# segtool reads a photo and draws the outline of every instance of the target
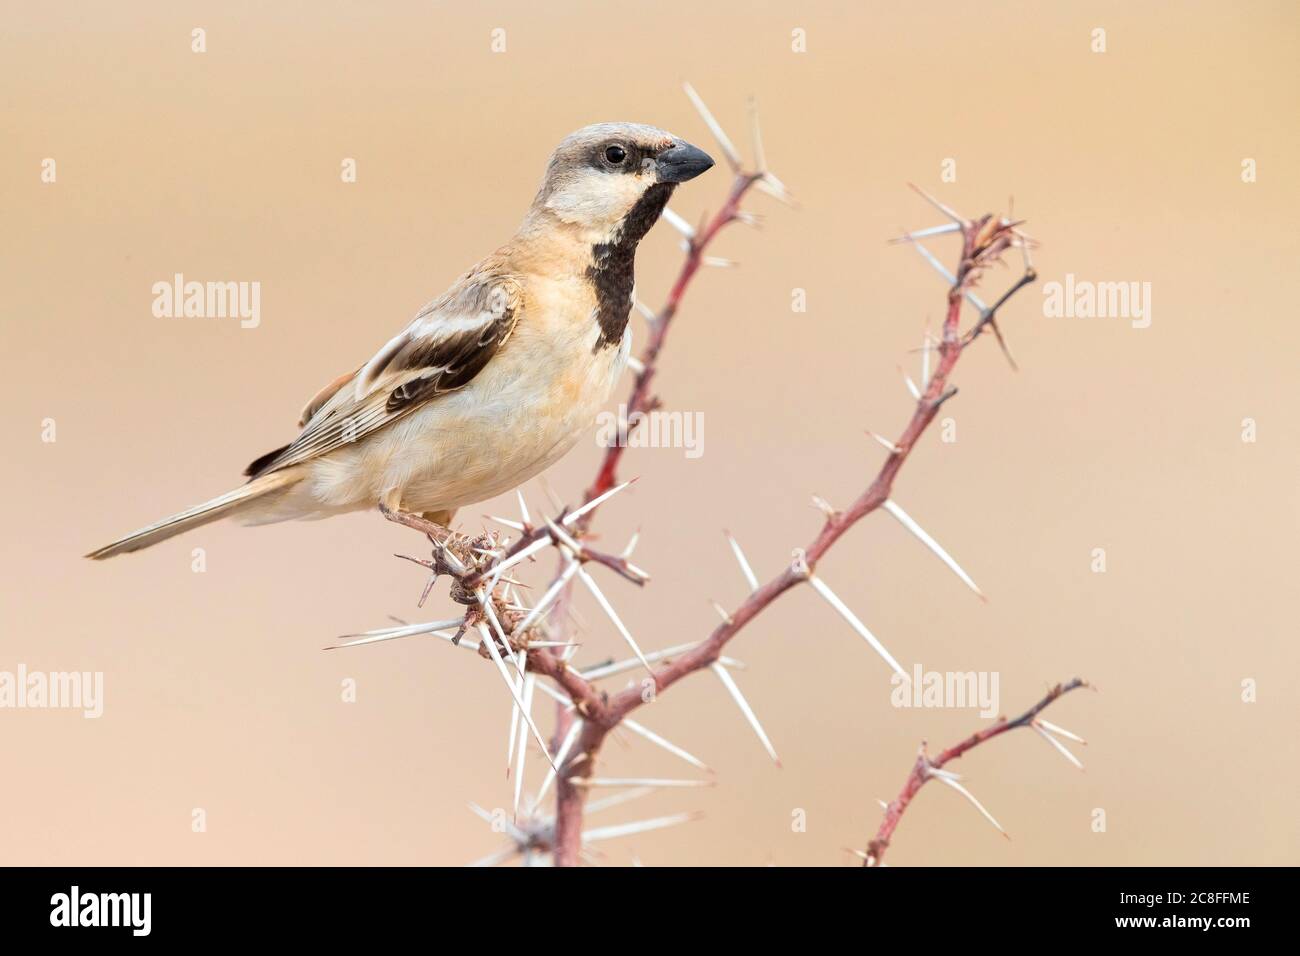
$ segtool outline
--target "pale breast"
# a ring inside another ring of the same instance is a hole
[[[632,334],[628,328],[616,347],[597,347],[601,331],[594,314],[594,301],[589,285],[575,278],[538,283],[529,288],[526,306],[512,337],[467,387],[439,397],[381,432],[313,464],[312,497],[324,507],[371,507],[392,489],[400,489],[400,506],[406,511],[434,511],[458,508],[484,500],[520,485],[562,457],[584,435],[593,435],[593,423],[626,365]]]

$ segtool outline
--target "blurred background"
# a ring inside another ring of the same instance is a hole
[[[1296,704],[1297,328],[1288,285],[1297,259],[1297,11],[1292,3],[811,3],[279,3],[1,3],[0,300],[5,505],[0,669],[103,671],[104,714],[0,709],[0,859],[13,864],[461,864],[502,845],[465,803],[505,808],[508,699],[491,665],[430,638],[322,653],[338,634],[448,615],[445,586],[417,610],[424,574],[392,553],[422,553],[422,539],[367,512],[319,523],[247,528],[222,523],[103,565],[79,556],[122,533],[234,486],[248,460],[292,438],[298,409],[322,384],[370,354],[468,266],[508,238],[531,199],[552,146],[577,126],[616,118],[660,125],[719,154],[680,86],[692,81],[746,154],[746,98],[759,100],[769,164],[801,202],[797,212],[755,195],[765,228],[732,227],[711,250],[741,264],[697,276],[670,337],[656,385],[666,408],[704,415],[703,456],[672,449],[630,449],[623,474],[641,479],[597,521],[609,548],[642,528],[638,562],[655,576],[644,593],[609,577],[605,590],[646,649],[703,638],[746,589],[721,532],[729,527],[765,580],[818,530],[811,494],[846,506],[884,460],[864,428],[895,437],[911,411],[899,365],[917,377],[923,323],[943,316],[944,286],[913,251],[886,239],[942,220],[904,185],[912,180],[969,215],[1013,209],[1039,241],[1039,280],[1002,317],[1020,372],[984,340],[957,367],[951,443],[932,429],[896,483],[896,499],[961,562],[991,599],[983,605],[892,519],[876,514],[847,535],[818,570],[907,667],[998,672],[1001,711],[1018,714],[1057,680],[1086,676],[1101,692],[1069,695],[1047,717],[1088,739],[1080,774],[1032,732],[1009,734],[953,767],[1013,837],[1008,843],[951,789],[926,787],[895,834],[892,865],[1298,863]],[[591,818],[594,826],[699,808],[698,823],[602,845],[608,864],[851,865],[904,780],[922,739],[944,746],[987,724],[975,710],[893,708],[887,667],[809,589],[787,595],[732,643],[740,683],[784,761],[777,770],[712,675],[689,678],[639,716],[718,770],[715,789],[665,792]],[[153,317],[152,285],[182,272],[188,280],[260,282],[261,322]],[[1043,285],[1076,280],[1150,283],[1151,320],[1044,317]],[[659,305],[681,261],[677,235],[662,223],[640,247],[639,297]],[[674,758],[631,736],[608,743],[600,766],[609,776],[691,776]],[[600,459],[593,435],[546,476],[560,498],[576,500]],[[579,594],[585,663],[627,653],[598,608]],[[680,190],[673,207],[691,222],[720,205],[729,183],[722,167]],[[515,507],[505,499],[460,512],[462,529]],[[535,513],[547,500],[536,480],[523,489]],[[990,274],[987,299],[1018,270]],[[955,240],[928,244],[951,265]],[[544,584],[551,562],[523,573]]]

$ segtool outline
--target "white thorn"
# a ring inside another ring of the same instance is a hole
[[[638,645],[592,577],[579,564],[577,572],[579,578],[597,601],[648,673],[653,674],[649,664]]]
[[[717,783],[712,780],[677,779],[667,778],[613,778],[591,777],[569,777],[570,785],[587,788],[634,787],[648,787],[658,789],[714,787]]]
[[[1045,730],[1035,721],[1031,725],[1036,732],[1041,736],[1059,752],[1072,764],[1080,770],[1084,770],[1083,764],[1058,740]]]
[[[636,376],[640,376],[645,373],[646,368],[645,364],[638,358],[634,356],[630,356],[627,360],[627,366]]]
[[[513,566],[529,558],[533,554],[550,546],[552,542],[546,537],[542,537],[528,545],[513,556],[496,565],[492,570],[491,586],[494,587],[500,579],[503,572]]]
[[[900,449],[893,443],[882,436],[878,435],[873,432],[867,431],[868,436],[877,442],[893,454],[899,453]]]
[[[513,520],[493,515],[484,515],[487,519],[518,531],[524,531],[526,526],[521,523]]]
[[[582,840],[587,843],[660,829],[677,825],[700,818],[699,812],[687,812],[639,821],[596,828],[582,832]]]
[[[914,247],[923,258],[951,285],[956,284],[956,278],[928,249],[919,243],[913,243]]]
[[[751,593],[759,589],[760,584],[756,576],[734,536],[729,532],[724,532],[732,549],[736,559],[749,586]]]
[[[630,558],[636,547],[639,541],[640,532],[639,530],[634,533],[626,546],[619,556],[625,560]]]
[[[900,366],[900,371],[910,394],[914,400],[920,401],[922,393],[914,382]]]
[[[961,231],[962,225],[953,222],[941,225],[904,233],[894,241],[898,242],[913,241],[919,239]]]
[[[737,261],[721,257],[713,256],[701,256],[701,264],[707,267],[724,268],[736,268],[739,264]]]
[[[710,768],[702,761],[682,748],[672,743],[643,725],[628,718],[624,718],[621,725],[699,769],[712,772]]]
[[[517,497],[522,521],[526,524],[531,524],[530,514],[521,490],[517,488]]]
[[[737,152],[721,126],[714,117],[699,95],[689,83],[684,83],[683,86],[686,93],[717,141],[733,171],[739,172],[742,164]]]
[[[732,677],[717,661],[709,666],[730,694],[769,755],[777,765],[781,767],[781,762],[774,749],[770,740],[764,731],[755,714]]]
[[[797,208],[796,202],[783,183],[776,177],[769,172],[765,172],[762,176],[754,182],[754,188],[768,195],[791,208]]]
[[[571,529],[575,521],[587,512],[600,506],[636,480],[637,479],[629,479],[622,484],[615,486],[600,496],[594,498],[572,514],[564,515],[563,526]]]
[[[515,702],[522,710],[523,704],[519,690],[516,686],[515,681],[511,678],[494,640],[485,625],[480,622],[478,626],[484,643],[502,678],[505,682]],[[542,736],[530,714],[524,713],[528,726],[543,752],[550,761],[549,750]],[[494,612],[491,608],[491,602],[481,600],[481,604],[487,611],[489,617],[499,629]]]
[[[814,588],[846,621],[895,671],[905,679],[909,676],[872,633],[821,579],[814,575],[809,575],[808,581]]]
[[[1065,737],[1081,744],[1086,745],[1087,741],[1083,738],[1061,727],[1041,718],[1037,718],[1035,722],[1047,730],[1057,735]]]
[[[927,249],[919,243],[912,244],[927,261],[951,286],[956,284],[956,277]],[[980,312],[986,311],[987,307],[979,297],[970,290],[965,290],[964,297]]]
[[[519,633],[523,633],[536,622],[543,613],[550,610],[550,606],[566,584],[579,567],[578,562],[570,560],[564,569],[556,578],[534,607],[525,617],[516,628]]]
[[[889,803],[878,798],[877,797],[876,801],[882,810],[889,810]]]
[[[1019,244],[1020,248],[1021,246],[1025,272],[1033,271],[1033,264],[1031,252],[1031,248],[1032,240],[1027,236],[1023,236]]]
[[[639,300],[635,300],[635,306],[637,310],[647,322],[652,324],[658,321],[656,313],[649,307]]]
[[[424,634],[447,628],[460,626],[461,618],[379,629],[358,634],[344,635],[340,638],[356,638],[327,648],[326,650],[374,643]]]
[[[548,518],[547,525],[557,545],[562,546],[575,559],[582,551],[582,546],[559,525],[552,520]]]
[[[518,704],[512,704],[510,726],[508,737],[508,749],[506,767],[506,776],[509,777],[511,773],[516,743],[516,737],[519,726],[519,708]],[[516,671],[515,687],[518,689],[525,673],[524,661],[513,656],[511,659]]]
[[[969,225],[968,221],[954,210],[941,202],[914,184],[909,184],[914,191],[921,196],[928,202],[952,220],[954,224],[965,228]]]
[[[669,207],[665,207],[662,212],[663,219],[684,236],[688,239],[693,239],[696,234],[695,229],[681,216]]]
[[[712,600],[709,602],[725,624],[730,625],[734,623],[731,615],[717,602]]]
[[[570,527],[583,515],[597,507],[631,485],[635,479],[631,479],[613,488],[594,499],[570,514],[565,516],[561,523],[566,527]]]
[[[947,776],[933,773],[933,768],[931,768],[931,774],[933,778],[956,790],[968,799],[976,809],[1005,837],[1009,838],[1008,834],[996,820],[964,786]]]
[[[517,820],[522,792],[527,749],[527,742],[524,728],[520,727],[519,738],[517,743],[518,759],[515,771],[513,814]],[[525,673],[524,678],[523,703],[525,716],[528,716],[531,712],[536,682],[536,675],[532,673]]]
[[[556,755],[554,764],[560,766],[564,766],[570,751],[576,741],[583,723],[581,719],[575,718]],[[556,777],[557,771],[553,765],[548,771],[543,783],[534,800],[534,804],[540,806],[542,801]],[[545,690],[550,690],[543,684],[539,684]]]
[[[977,595],[984,600],[988,599],[970,577],[945,550],[900,507],[891,499],[886,499],[882,504],[883,508],[898,521],[930,550]]]

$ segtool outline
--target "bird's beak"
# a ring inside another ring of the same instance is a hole
[[[656,162],[658,181],[664,183],[682,183],[694,178],[714,166],[714,160],[702,150],[684,141],[679,140],[671,147],[658,154]]]

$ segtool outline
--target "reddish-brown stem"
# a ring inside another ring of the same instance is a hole
[[[1055,685],[1044,697],[1028,710],[1011,721],[1002,716],[994,725],[975,733],[943,751],[936,757],[929,757],[923,745],[898,796],[886,807],[883,820],[875,836],[868,845],[863,866],[873,866],[879,864],[904,813],[914,797],[930,778],[932,769],[939,769],[979,745],[1010,730],[1031,725],[1039,713],[1067,692],[1089,685],[1081,678],[1075,678],[1067,683]]]
[[[964,293],[973,274],[1010,244],[1012,225],[986,217],[962,226],[963,247],[954,285],[949,289],[937,364],[901,437],[868,487],[845,511],[830,515],[816,537],[801,553],[802,559],[756,590],[700,644],[653,672],[656,696],[681,679],[714,663],[734,636],[782,594],[807,579],[825,553],[857,522],[882,506],[889,496],[896,476],[943,403],[956,392],[947,384],[965,344],[959,327]],[[691,244],[687,260],[652,336],[628,408],[643,411],[652,406],[649,389],[669,322],[691,277],[699,267],[703,248],[723,226],[737,218],[740,199],[757,178],[741,175],[733,186],[727,204]],[[576,752],[582,754],[582,774],[589,775],[606,733],[646,700],[643,690],[635,685],[607,700],[593,691],[571,695],[587,716]],[[576,865],[580,856],[583,791],[566,784],[569,768],[563,768],[557,790],[555,864]],[[587,502],[615,486],[622,448],[609,448],[597,477],[587,492]],[[998,308],[1036,277],[1029,266],[1019,281],[980,317],[978,329],[994,324]],[[583,531],[588,529],[593,514],[587,513],[580,524]]]

